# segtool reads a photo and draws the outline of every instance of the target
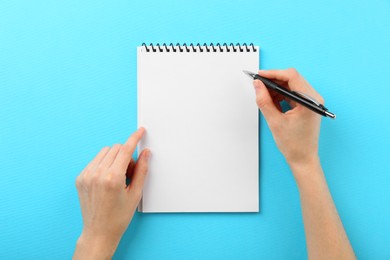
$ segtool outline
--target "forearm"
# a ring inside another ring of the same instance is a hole
[[[82,234],[77,242],[76,247],[73,258],[74,260],[81,259],[99,259],[104,260],[111,259],[115,251],[118,244],[114,239],[98,238],[100,237],[94,236],[95,237],[89,236],[89,237],[84,234]]]
[[[355,259],[355,255],[348,239],[327,185],[319,160],[316,156],[306,164],[296,165],[291,165],[299,190],[306,237],[307,243],[307,247],[309,259]]]

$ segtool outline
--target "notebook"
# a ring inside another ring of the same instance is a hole
[[[146,147],[150,149],[152,154],[149,167],[149,173],[145,181],[143,196],[138,209],[143,212],[259,212],[259,144],[258,113],[252,81],[241,71],[245,70],[257,71],[259,67],[259,47],[251,45],[216,44],[204,45],[142,44],[137,50],[138,120],[138,126],[146,127],[146,134],[138,146],[139,153]]]

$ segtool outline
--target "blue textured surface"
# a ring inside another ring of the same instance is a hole
[[[390,91],[389,79],[390,43],[390,4],[389,0],[355,1],[209,1],[54,1],[1,0],[0,6],[0,259],[70,259],[82,227],[82,222],[74,180],[77,175],[102,146],[124,141],[129,134],[136,129],[136,46],[142,43],[252,42],[261,46],[261,66],[266,69],[296,67],[326,99],[327,104],[338,116],[337,120],[323,120],[320,153],[329,185],[347,232],[358,257],[362,259],[390,259],[390,173],[389,168],[390,124],[388,106]],[[301,259],[307,257],[298,193],[293,179],[262,117],[261,122],[261,214],[137,214],[119,246],[115,259]]]

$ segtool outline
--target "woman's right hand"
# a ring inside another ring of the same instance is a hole
[[[256,93],[256,101],[258,106],[266,120],[278,147],[286,159],[292,170],[296,178],[298,177],[296,172],[300,172],[299,169],[313,163],[319,163],[318,154],[318,143],[320,128],[321,116],[315,113],[299,104],[286,100],[293,108],[283,114],[279,102],[285,98],[276,92],[268,90],[260,80],[255,80],[254,85]],[[288,69],[286,70],[263,70],[259,71],[259,75],[268,78],[289,89],[295,91],[299,91],[309,95],[324,105],[324,100],[298,72],[294,69]]]

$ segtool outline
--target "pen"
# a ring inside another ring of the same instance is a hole
[[[281,86],[269,79],[263,77],[255,73],[243,70],[245,71],[242,71],[254,80],[259,80],[263,82],[266,87],[275,91],[289,99],[296,102],[317,113],[325,117],[329,117],[335,120],[336,115],[328,111],[328,109],[318,102],[313,98],[304,93],[295,91],[291,91]]]

